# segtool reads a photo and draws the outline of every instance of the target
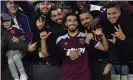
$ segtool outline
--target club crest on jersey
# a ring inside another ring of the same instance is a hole
[[[64,45],[68,45],[68,42],[65,42]]]
[[[79,39],[79,43],[82,44],[84,44],[84,39]]]

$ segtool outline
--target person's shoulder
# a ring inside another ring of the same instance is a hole
[[[68,34],[63,34],[56,39],[64,39],[69,38]]]
[[[64,40],[68,38],[69,38],[68,34],[66,34],[59,36],[57,39],[56,43],[57,43],[62,40]]]
[[[86,36],[84,32],[79,32],[78,36],[76,37],[85,37]]]

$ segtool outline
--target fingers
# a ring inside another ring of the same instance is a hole
[[[43,38],[47,38],[51,33],[52,32],[46,33],[48,32],[44,31],[40,33],[40,37]]]
[[[115,35],[118,39],[121,35],[121,32],[115,32]]]
[[[85,34],[87,35],[87,30],[85,30]]]
[[[109,71],[107,68],[107,65],[104,70],[103,75],[107,75]]]
[[[40,22],[42,23],[42,20],[40,16],[39,21]]]
[[[114,27],[116,31],[118,31],[120,30],[115,26]]]
[[[94,40],[98,41],[97,40],[97,37],[95,33],[94,35]]]
[[[113,42],[113,39],[108,39],[108,41]]]
[[[116,31],[122,31],[121,27],[122,26],[118,25],[118,29],[115,25],[114,27]]]
[[[47,35],[49,36],[51,33],[50,31]]]
[[[15,44],[16,43],[20,40],[19,39],[13,36],[12,40]]]
[[[111,69],[111,65],[109,64],[107,64],[104,69],[103,75],[107,75],[110,71]]]
[[[111,34],[113,37],[113,39],[116,38],[117,35],[115,34]]]
[[[103,75],[107,75],[108,73],[108,71],[104,70]]]
[[[115,43],[116,37],[116,35],[115,34],[111,34],[113,37],[113,39],[109,39],[107,40],[113,43]]]
[[[121,31],[122,30],[120,25],[118,25],[119,30]]]
[[[79,56],[80,55],[76,54],[72,57],[71,56],[71,60],[76,60]]]
[[[37,20],[37,24],[40,23],[40,20]]]
[[[32,44],[36,45],[38,43],[36,42]]]
[[[75,60],[81,55],[79,54],[74,50],[71,50],[69,56],[71,60]]]

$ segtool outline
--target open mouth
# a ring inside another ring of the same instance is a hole
[[[58,19],[57,22],[60,23],[62,22],[62,19]]]

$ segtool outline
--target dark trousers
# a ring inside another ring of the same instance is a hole
[[[52,66],[48,64],[44,64],[46,65],[33,65],[33,79],[36,80],[60,80],[60,77],[61,67],[57,66]]]

